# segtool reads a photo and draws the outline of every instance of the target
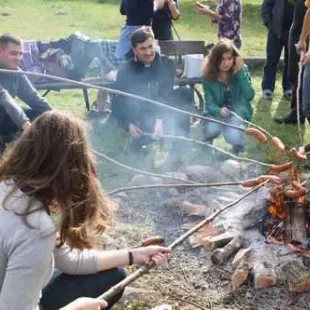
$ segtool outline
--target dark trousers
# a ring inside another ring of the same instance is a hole
[[[9,143],[13,141],[18,135],[20,128],[17,127],[13,122],[10,117],[6,114],[4,110],[0,110],[0,137],[1,143]],[[37,117],[42,113],[41,109],[40,111],[33,109],[25,108],[24,111],[27,116],[30,120],[31,121]]]
[[[267,55],[265,63],[263,70],[262,89],[265,90],[269,90],[274,91],[276,79],[276,76],[278,65],[283,48],[284,48],[284,65],[282,75],[282,87],[284,91],[291,89],[291,87],[288,78],[288,39],[279,38],[271,31],[269,31],[268,34],[266,50]]]
[[[76,299],[80,297],[87,297],[96,298],[121,281],[126,277],[124,269],[120,268],[113,269],[89,275],[67,275],[56,270],[52,279],[44,289],[40,303],[41,310],[58,310]],[[108,300],[108,310],[121,298],[123,292]]]

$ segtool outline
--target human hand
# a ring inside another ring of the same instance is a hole
[[[309,52],[305,53],[305,54],[301,56],[301,58],[303,65],[305,65],[310,64],[310,52]]]
[[[131,137],[136,138],[141,137],[139,136],[143,135],[143,131],[137,126],[131,123],[129,125],[129,130]]]
[[[31,127],[31,123],[29,121],[25,121],[21,126],[22,131],[24,131],[30,127]]]
[[[300,40],[299,41],[296,45],[297,52],[299,53],[304,52],[305,54],[307,47],[306,41]]]
[[[210,11],[210,9],[208,5],[202,4],[202,3],[197,1],[195,4],[196,8],[199,12],[208,14]]]
[[[228,108],[224,107],[220,109],[220,115],[223,117],[228,117],[226,116],[230,115],[230,110]]]
[[[159,246],[149,246],[145,247],[142,247],[134,249],[131,250],[131,251],[133,255],[133,262],[137,264],[151,264],[160,265],[164,263],[168,260],[168,253],[171,251],[168,248]]]
[[[82,297],[77,299],[66,306],[60,309],[61,310],[98,310],[105,309],[107,306],[108,305],[106,301],[98,299]]]
[[[161,119],[157,119],[154,127],[154,137],[157,138],[161,138],[159,137],[163,136],[163,120]]]
[[[236,72],[243,68],[244,66],[244,60],[239,56],[235,58],[234,72]]]

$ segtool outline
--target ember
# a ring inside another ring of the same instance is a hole
[[[282,184],[274,187],[270,190],[270,203],[268,207],[268,215],[265,226],[266,241],[269,243],[286,244],[291,248],[298,253],[304,253],[307,249],[307,242],[309,231],[309,221],[307,209],[308,207],[306,200],[307,191],[302,185],[300,181],[300,173],[296,167],[292,166],[290,171],[282,180]]]

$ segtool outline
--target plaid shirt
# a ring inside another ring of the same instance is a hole
[[[116,59],[115,54],[116,48],[118,41],[114,40],[101,40],[101,47],[102,57],[100,57],[100,61],[102,69],[103,72],[106,73],[110,72],[112,70],[118,69],[123,63],[124,65],[124,60]]]
[[[218,36],[221,40],[221,38],[226,38],[234,41],[237,40],[241,40],[241,26],[242,4],[242,0],[219,0],[216,11],[221,16],[221,20],[219,22],[219,27]]]

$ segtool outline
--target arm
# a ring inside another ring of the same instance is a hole
[[[254,87],[253,87],[249,73],[246,67],[244,65],[244,67],[240,69],[235,73],[235,77],[238,83],[240,84],[242,93],[244,97],[247,101],[251,101],[254,97],[255,93]]]
[[[21,107],[16,103],[13,97],[9,94],[7,90],[5,90],[0,84],[0,106],[11,119],[13,122],[18,128],[22,128],[24,124],[29,122],[28,118]]]
[[[122,123],[127,129],[130,123],[135,123],[136,115],[136,111],[135,107],[136,107],[134,100],[128,97],[121,95],[117,95],[113,97],[112,108],[112,112],[118,121]],[[126,64],[120,70],[117,75],[115,84],[115,88],[118,90],[128,92],[130,93],[130,90],[128,89],[128,85],[131,81],[129,72],[130,70]]]
[[[220,112],[221,106],[220,108],[218,101],[217,103],[214,97],[212,87],[208,81],[206,80],[203,81],[203,86],[205,98],[205,110],[209,112],[213,117],[217,117],[220,116]]]
[[[21,309],[21,304],[23,309],[36,309],[39,302],[41,290],[45,283],[43,283],[49,275],[49,266],[52,266],[52,253],[55,243],[55,236],[50,234],[48,237],[42,238],[38,229],[30,229],[25,226],[25,230],[22,230],[20,234],[15,233],[18,228],[14,225],[14,231],[6,238],[15,240],[16,245],[13,247],[8,249],[8,262],[4,280],[0,295],[0,309]],[[24,225],[22,222],[20,225]]]
[[[21,76],[18,90],[17,95],[20,99],[33,109],[35,109],[39,114],[48,111],[52,109],[52,108],[44,98],[38,94],[38,93],[29,80],[26,76]]]
[[[56,267],[68,274],[90,274],[105,270],[127,265],[129,264],[129,254],[127,249],[119,250],[114,250],[108,251],[87,249],[83,250],[76,249],[72,249],[66,245],[64,245],[60,248],[54,250]],[[148,263],[152,260],[156,264],[163,263],[166,259],[166,254],[170,251],[166,248],[157,246],[148,246],[150,247],[132,249],[133,257],[133,263],[140,264]]]
[[[300,37],[300,39],[297,45],[297,50],[300,51],[306,52],[306,41],[309,35],[310,29],[310,8],[308,8],[304,18],[302,30]]]
[[[196,7],[199,12],[210,17],[215,20],[220,20],[221,17],[220,16],[217,12],[213,11],[209,8],[209,6],[199,3],[201,2],[196,2]]]
[[[274,6],[274,0],[264,0],[264,1],[261,8],[261,15],[263,22],[267,29],[269,29],[271,28],[272,20],[272,10]]]
[[[178,8],[177,3],[173,0],[167,0],[168,5],[170,12],[171,17],[173,20],[177,20],[180,16],[180,12]]]

